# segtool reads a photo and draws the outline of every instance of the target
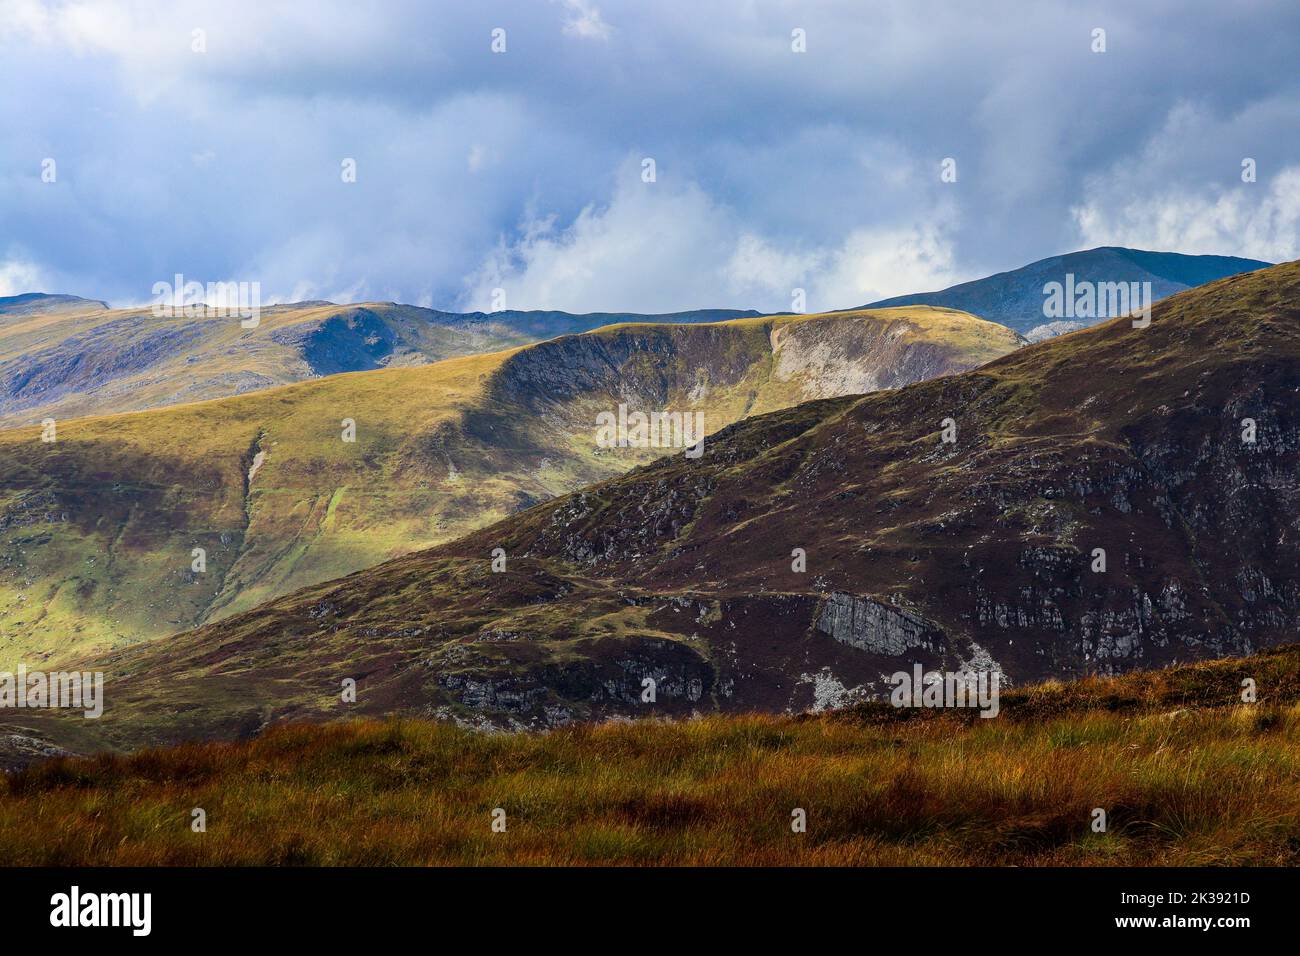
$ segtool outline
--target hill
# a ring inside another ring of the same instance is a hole
[[[553,497],[652,460],[672,449],[598,446],[596,416],[619,409],[699,411],[707,434],[742,418],[815,398],[885,388],[972,367],[1017,348],[1017,338],[1005,328],[948,310],[907,309],[682,325],[621,325],[516,349],[413,367],[343,374],[231,398],[128,414],[60,422],[50,443],[41,427],[0,430],[0,666],[50,666],[73,655],[150,640],[243,610],[275,597],[454,537]],[[346,420],[355,426],[355,442],[345,441]]]
[[[684,323],[720,321],[759,315],[735,310],[709,310],[653,316],[613,313],[575,315],[559,312],[448,313],[388,302],[341,306],[322,301],[265,307],[255,328],[243,328],[237,316],[157,316],[151,308],[109,310],[105,303],[68,296],[32,294],[0,299],[0,427],[138,410],[234,395],[343,372],[410,366],[497,350],[626,321]]]
[[[99,311],[108,309],[108,304],[99,300],[91,300],[72,295],[37,293],[26,293],[18,295],[0,297],[0,325],[24,317],[41,314],[80,313]]]
[[[1008,684],[1110,673],[1254,651],[1293,640],[1300,616],[1300,439],[1294,413],[1300,382],[1300,262],[1211,283],[1163,301],[1146,329],[1121,319],[1012,353],[972,371],[857,397],[813,401],[739,422],[712,436],[698,460],[678,455],[538,506],[450,543],[300,591],[214,624],[97,660],[114,686],[115,710],[94,724],[102,740],[164,740],[190,734],[236,736],[284,720],[407,713],[521,728],[619,716],[824,709],[878,697],[899,665],[999,671]],[[358,702],[344,707],[338,689],[347,678],[358,682]],[[653,708],[641,701],[646,678],[658,686]],[[491,554],[498,547],[509,557],[504,571],[493,571]],[[795,548],[806,551],[806,571],[797,570]],[[956,425],[955,443],[942,441],[946,425]]]
[[[804,718],[750,715],[574,726],[540,734],[484,734],[429,721],[354,722],[279,728],[243,742],[195,744],[125,756],[50,760],[0,780],[0,865],[19,865],[890,865],[1293,866],[1300,862],[1300,708],[1300,653],[1295,646],[1258,657],[1007,692],[997,721],[883,707]],[[1240,684],[1248,676],[1258,683],[1258,702],[1241,703]],[[6,738],[5,760],[25,762],[21,741]],[[206,833],[191,830],[194,807],[205,810]],[[805,811],[806,833],[790,827],[795,808]],[[1105,833],[1093,832],[1096,807],[1107,812]],[[497,809],[505,813],[505,832],[490,829]]]
[[[1103,321],[1109,316],[1054,319],[1044,313],[1044,285],[1054,282],[1064,285],[1071,274],[1076,283],[1149,283],[1153,302],[1178,292],[1225,277],[1268,267],[1271,263],[1250,259],[1222,256],[1196,256],[1113,247],[1102,247],[1044,259],[1011,271],[1001,273],[934,292],[910,294],[882,300],[865,307],[875,308],[925,304],[962,310],[1008,326],[1034,342]]]

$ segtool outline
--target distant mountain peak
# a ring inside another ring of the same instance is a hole
[[[1106,314],[1066,324],[1044,311],[1044,286],[1051,282],[1065,282],[1068,274],[1078,283],[1148,283],[1152,301],[1226,277],[1269,267],[1273,263],[1231,256],[1195,255],[1143,250],[1114,246],[1103,246],[1045,258],[1013,270],[1003,272],[931,292],[916,293],[879,300],[864,308],[877,308],[906,305],[927,305],[955,308],[1007,326],[1035,341],[1112,317]]]
[[[0,317],[29,315],[52,312],[85,312],[109,310],[109,304],[101,300],[88,299],[73,295],[33,292],[9,296],[0,297]]]

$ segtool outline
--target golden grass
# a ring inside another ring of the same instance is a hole
[[[0,863],[7,865],[991,865],[1295,865],[1300,859],[1300,707],[1280,696],[1259,703],[1162,710],[1147,677],[1109,682],[1111,703],[1122,697],[1136,711],[1098,709],[1092,697],[1059,716],[1034,716],[1043,702],[1022,691],[1001,719],[935,716],[897,721],[849,713],[827,717],[748,716],[574,726],[544,734],[489,734],[421,720],[281,727],[254,741],[189,745],[132,755],[53,760],[8,778],[0,795]],[[1108,811],[1108,832],[1095,834],[1089,826],[1096,806]],[[207,813],[207,833],[191,832],[191,809]],[[807,833],[791,831],[793,809],[807,812]],[[491,831],[493,809],[506,810],[506,833]]]

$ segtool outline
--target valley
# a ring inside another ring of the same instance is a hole
[[[0,666],[50,666],[87,652],[137,644],[243,611],[274,598],[452,538],[569,491],[621,473],[673,449],[599,446],[598,417],[619,407],[699,413],[710,434],[742,418],[816,398],[887,388],[979,365],[1019,346],[1014,332],[951,310],[911,309],[747,319],[689,325],[625,324],[518,348],[409,367],[340,374],[224,399],[58,423],[52,443],[41,426],[0,430]]]

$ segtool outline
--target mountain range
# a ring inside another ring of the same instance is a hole
[[[711,435],[698,459],[676,454],[521,512],[444,544],[304,589],[184,633],[86,659],[82,666],[107,671],[115,706],[98,722],[29,713],[17,733],[76,749],[250,734],[279,721],[393,713],[433,716],[474,725],[546,728],[582,719],[841,707],[880,696],[890,674],[903,668],[996,670],[1008,685],[1137,669],[1258,650],[1293,640],[1300,612],[1300,433],[1293,414],[1300,387],[1300,262],[1216,281],[1161,301],[1145,329],[1124,318],[1009,353],[971,370],[863,395],[815,399],[739,420]],[[356,703],[343,703],[338,689],[355,680]]]
[[[456,313],[385,302],[339,305],[325,301],[263,307],[255,327],[245,329],[237,317],[156,315],[151,307],[110,309],[105,302],[76,296],[30,293],[0,298],[0,427],[140,410],[242,394],[338,373],[420,365],[448,358],[480,354],[622,323],[695,324],[761,316],[755,311],[716,309],[661,314],[512,311]],[[1046,283],[1073,280],[1096,283],[1149,282],[1153,300],[1226,276],[1268,266],[1263,261],[1221,256],[1196,256],[1105,247],[1051,258],[940,291],[887,298],[862,308],[926,305],[963,311],[1010,328],[1033,341],[1087,326],[1100,318],[1049,319],[1044,309]]]
[[[237,316],[155,314],[152,307],[110,310],[104,302],[63,295],[28,294],[0,299],[0,427],[138,410],[241,394],[337,373],[426,364],[447,358],[485,353],[623,322],[700,323],[758,316],[756,311],[704,310],[656,315],[503,310],[491,313],[451,313],[392,303],[335,304],[323,301],[263,307],[254,328],[244,328]]]

